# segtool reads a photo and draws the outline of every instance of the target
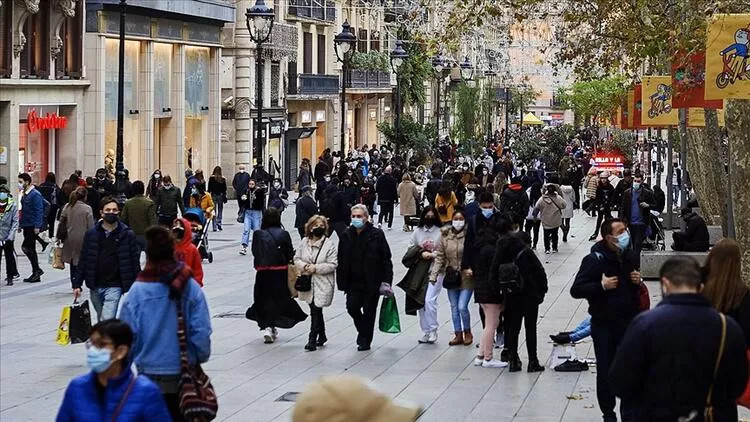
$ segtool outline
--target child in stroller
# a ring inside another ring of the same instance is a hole
[[[192,208],[186,208],[183,217],[191,223],[191,229],[192,243],[197,247],[202,259],[207,259],[209,263],[213,263],[213,255],[210,250],[208,238],[208,230],[209,224],[212,218],[212,214],[209,214],[207,218],[202,208],[194,207]]]

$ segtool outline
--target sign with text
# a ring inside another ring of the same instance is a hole
[[[35,109],[30,109],[27,115],[27,126],[30,133],[36,132],[37,130],[58,129],[63,129],[67,127],[67,118],[62,116],[57,115],[57,113],[48,113],[44,116],[38,116]]]

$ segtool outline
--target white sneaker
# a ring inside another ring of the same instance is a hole
[[[483,357],[475,357],[473,363],[474,366],[482,366],[484,361]]]
[[[240,249],[239,254],[244,256],[245,255],[247,254],[247,247],[244,246]]]
[[[484,368],[504,368],[508,366],[508,363],[495,359],[491,359],[493,360],[483,360],[482,364],[480,365]]]
[[[266,328],[266,329],[262,331],[264,340],[264,343],[269,344],[274,342],[275,338],[275,337],[271,328]]]
[[[438,337],[437,331],[432,331],[434,332],[429,333],[427,342],[431,344],[435,343],[437,341]]]
[[[418,341],[418,343],[422,344],[431,343],[430,339],[431,333],[425,333]]]

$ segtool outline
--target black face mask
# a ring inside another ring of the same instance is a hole
[[[118,221],[119,216],[115,213],[105,213],[101,215],[104,221],[110,224],[112,224]]]
[[[325,228],[323,227],[314,227],[311,232],[316,237],[322,237],[325,233]]]

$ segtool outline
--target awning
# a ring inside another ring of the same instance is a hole
[[[523,116],[523,124],[534,125],[542,125],[543,123],[541,120],[531,113],[529,112]]]
[[[288,128],[285,133],[285,138],[289,140],[296,139],[302,139],[311,137],[317,128],[315,125],[310,127],[296,127]]]

